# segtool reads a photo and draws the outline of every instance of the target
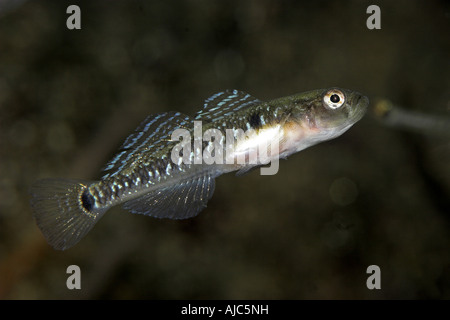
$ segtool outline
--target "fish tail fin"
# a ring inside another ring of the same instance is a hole
[[[68,249],[80,241],[103,215],[107,209],[99,209],[94,206],[94,198],[88,193],[87,188],[91,183],[79,180],[55,179],[44,179],[36,182],[31,188],[31,205],[33,208],[33,215],[40,229],[48,243],[55,249],[60,250]]]

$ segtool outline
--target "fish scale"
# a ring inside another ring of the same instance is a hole
[[[217,93],[205,100],[204,108],[191,117],[178,112],[167,112],[148,116],[126,140],[104,168],[104,176],[98,181],[88,181],[61,179],[45,179],[37,181],[31,188],[31,203],[34,217],[45,238],[55,249],[64,250],[78,243],[110,208],[119,204],[131,212],[159,218],[184,219],[195,216],[205,208],[215,189],[215,178],[225,173],[235,171],[241,175],[256,166],[267,164],[280,158],[284,158],[315,144],[338,137],[364,116],[369,100],[357,92],[336,88],[330,88],[301,93],[264,102],[242,91],[228,90]],[[173,139],[172,134],[181,128],[190,139],[175,157],[171,152],[180,146],[181,141]],[[207,152],[212,155],[213,151],[215,155],[222,151],[226,161],[217,162],[202,158],[198,164],[195,160]],[[254,150],[263,150],[269,146],[277,146],[264,158],[259,152],[254,162],[247,161]],[[201,123],[200,145],[195,136],[197,123]],[[204,139],[210,129],[215,129],[213,135],[218,141]],[[231,137],[233,141],[225,141]]]

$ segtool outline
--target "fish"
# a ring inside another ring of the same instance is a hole
[[[267,169],[268,165],[314,145],[340,136],[363,117],[369,104],[367,97],[355,91],[334,87],[305,92],[267,101],[262,101],[242,91],[228,90],[216,93],[205,100],[203,108],[192,117],[175,111],[160,113],[148,116],[123,143],[116,154],[103,169],[104,176],[97,181],[51,178],[38,180],[30,188],[33,217],[49,245],[58,250],[66,250],[78,243],[110,208],[120,205],[131,213],[147,215],[156,218],[185,219],[194,217],[206,207],[214,192],[216,178],[225,173],[234,172],[238,175],[244,174],[252,169],[260,167]]]

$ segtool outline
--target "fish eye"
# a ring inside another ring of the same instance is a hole
[[[324,95],[323,101],[329,108],[333,109],[336,109],[342,106],[345,102],[345,95],[339,90],[334,89],[329,91]]]
[[[331,94],[330,100],[334,103],[338,103],[340,100],[339,96],[337,94],[333,94],[332,96]]]

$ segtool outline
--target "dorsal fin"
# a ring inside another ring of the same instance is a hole
[[[195,120],[218,120],[226,116],[228,116],[240,110],[262,103],[259,99],[252,97],[251,95],[241,91],[235,90],[227,90],[222,92],[217,93],[206,99],[204,104],[204,108],[195,115]]]
[[[192,120],[189,116],[176,112],[166,112],[148,116],[125,141],[119,149],[118,153],[108,162],[103,171],[107,172],[103,178],[113,176],[122,170],[127,164],[131,163],[133,158],[139,158],[144,152],[153,154],[154,157],[158,157],[158,152],[167,147],[170,143],[170,138],[173,131],[178,128],[184,128],[188,130],[192,129]]]
[[[213,195],[215,184],[215,179],[209,175],[204,175],[193,179],[183,181],[165,188],[158,189],[136,199],[127,202],[122,206],[133,213],[148,215],[154,217],[160,218],[181,219],[186,219],[197,215],[202,209],[206,207],[208,201]]]

